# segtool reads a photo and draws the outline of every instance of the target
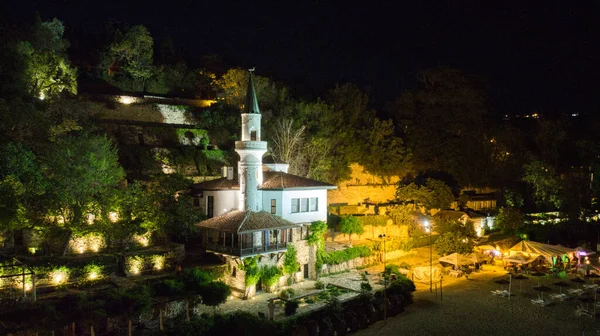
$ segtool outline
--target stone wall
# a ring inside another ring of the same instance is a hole
[[[352,205],[362,203],[367,199],[371,202],[378,203],[382,203],[395,199],[396,185],[400,178],[397,176],[391,176],[385,181],[381,178],[368,173],[361,165],[355,163],[351,165],[351,179],[338,183],[338,190],[328,190],[328,204],[350,204]]]
[[[228,270],[223,279],[224,282],[231,287],[233,296],[244,297],[248,291],[248,297],[254,296],[256,292],[256,286],[251,286],[251,288],[246,288],[245,281],[245,272],[240,269],[241,259],[236,257],[226,257],[226,262]],[[303,273],[303,265],[308,264],[309,272],[309,276],[312,280],[316,278],[315,260],[316,260],[316,251],[310,246],[306,240],[298,240],[299,235],[295,234],[293,236],[297,238],[291,243],[295,246],[297,253],[297,257],[301,271],[293,274],[295,282],[300,282],[304,280]],[[285,256],[285,252],[278,252],[276,253],[267,253],[260,256],[258,263],[258,267],[273,266],[282,268]],[[288,281],[289,275],[285,275],[280,278],[278,286],[286,286]]]
[[[352,234],[352,241],[364,240],[369,239],[377,239],[380,234],[384,234],[389,237],[393,237],[408,238],[408,227],[404,225],[392,225],[380,226],[364,225],[364,233],[360,235]],[[331,229],[326,233],[326,240],[331,241],[343,243],[348,243],[349,239],[349,235],[338,232]]]
[[[361,257],[349,260],[340,264],[330,265],[326,264],[322,266],[321,275],[325,275],[329,274],[342,272],[364,266],[372,265],[377,263],[381,260],[379,255],[374,255],[367,257]]]

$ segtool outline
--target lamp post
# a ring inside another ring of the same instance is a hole
[[[384,270],[383,274],[384,278],[384,287],[383,296],[384,322],[387,318],[387,307],[386,296],[387,286],[386,265],[386,249],[385,245],[386,239],[386,234],[380,234],[378,237],[383,240],[383,256]]]
[[[429,221],[426,219],[424,222],[425,231],[429,234],[429,239],[430,259],[430,292],[432,292],[432,243],[431,239],[432,235],[432,230],[430,226]]]

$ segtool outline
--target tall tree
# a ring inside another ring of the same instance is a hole
[[[540,205],[547,204],[552,204],[555,208],[560,209],[563,202],[562,195],[562,184],[554,169],[550,165],[538,160],[534,160],[524,166],[524,173],[523,180],[533,187],[535,201]]]
[[[450,187],[442,181],[430,178],[427,178],[423,183],[418,180],[414,182],[406,183],[401,182],[396,192],[396,198],[401,201],[408,202],[412,202],[416,208],[432,215],[438,211],[449,208],[455,199],[454,195]]]
[[[417,171],[445,171],[452,175],[462,185],[486,185],[489,181],[488,170],[489,162],[486,145],[490,142],[485,139],[484,117],[486,113],[485,97],[474,80],[457,70],[446,68],[436,68],[421,73],[418,77],[419,87],[415,90],[406,91],[393,103],[389,107],[390,113],[394,116],[398,129],[402,133],[412,154],[412,160]]]
[[[30,95],[41,99],[50,98],[55,98],[63,92],[67,92],[73,94],[77,94],[77,69],[71,66],[66,53],[69,43],[63,37],[64,27],[61,21],[55,18],[51,21],[44,22],[38,21],[36,23],[33,35],[30,41],[21,41],[17,50],[19,54],[24,60],[25,67],[23,76],[26,78],[27,86]]]
[[[153,59],[153,39],[148,30],[143,25],[137,25],[128,29],[122,34],[118,29],[115,33],[114,40],[106,50],[102,58],[100,67],[103,73],[103,77],[107,79],[123,89],[141,91],[145,90],[146,81],[154,74]]]
[[[85,134],[64,136],[57,139],[44,158],[44,167],[49,179],[49,191],[47,195],[47,208],[58,224],[64,227],[70,235],[86,224],[87,212],[103,198],[120,184],[124,177],[124,170],[119,166],[117,151],[107,137]]]
[[[271,136],[271,152],[275,158],[290,165],[290,172],[294,173],[298,173],[299,158],[298,153],[300,150],[304,140],[305,125],[296,125],[293,119],[279,118],[275,123]]]
[[[401,138],[395,136],[394,126],[391,120],[386,121],[375,118],[372,125],[366,127],[360,131],[361,138],[364,139],[360,163],[370,172],[381,177],[385,180],[392,176],[401,174],[409,169],[409,156]]]

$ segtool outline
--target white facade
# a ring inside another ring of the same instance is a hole
[[[294,223],[310,223],[319,220],[327,222],[327,189],[311,189],[305,190],[299,189],[295,190],[287,189],[282,192],[282,217]],[[300,209],[300,211],[296,212],[292,209],[292,199],[308,199],[309,205],[308,211],[304,211],[304,209]],[[317,198],[316,211],[311,209],[310,198]]]
[[[209,215],[208,211],[210,204],[208,203],[212,202],[212,217],[218,216],[233,210],[238,210],[238,199],[239,190],[208,190],[203,192],[203,196],[200,200],[200,208],[201,212],[205,215]]]
[[[245,112],[241,114],[242,123],[241,132],[241,140],[235,142],[235,149],[240,158],[238,165],[237,185],[233,183],[220,184],[223,179],[214,180],[218,182],[209,187],[214,181],[204,185],[206,189],[202,188],[201,199],[197,204],[201,207],[201,212],[210,217],[215,217],[234,210],[259,212],[265,211],[288,220],[294,223],[310,223],[317,220],[327,221],[327,190],[337,187],[312,180],[287,174],[288,165],[284,163],[268,163],[263,165],[262,158],[267,150],[267,142],[261,140],[261,116],[253,86],[252,75],[250,76]],[[270,172],[281,172],[291,180],[284,183],[284,176],[277,177],[277,182],[263,185],[263,171]],[[224,173],[226,181],[234,182],[232,178],[233,172],[229,167]]]

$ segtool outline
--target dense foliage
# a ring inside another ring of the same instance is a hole
[[[358,218],[351,215],[347,215],[342,218],[340,222],[340,231],[343,233],[348,235],[350,243],[352,234],[362,234],[364,231],[362,222]]]
[[[369,247],[365,246],[356,246],[358,247],[353,247],[342,250],[335,251],[329,252],[323,252],[322,257],[323,263],[328,264],[340,264],[346,261],[361,257],[366,257],[371,255],[372,251]]]

